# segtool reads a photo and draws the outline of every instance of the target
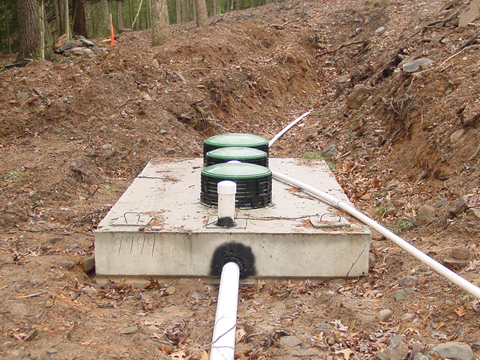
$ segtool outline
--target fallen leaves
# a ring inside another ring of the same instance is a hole
[[[345,360],[349,360],[350,358],[354,353],[352,350],[348,349],[346,349],[339,351],[335,352],[335,354],[342,354],[344,356]]]
[[[466,315],[467,313],[467,308],[466,310],[465,306],[461,306],[454,311],[460,318]]]

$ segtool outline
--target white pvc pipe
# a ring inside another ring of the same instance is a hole
[[[480,300],[480,288],[476,286],[439,263],[404,240],[384,227],[346,203],[307,184],[301,182],[288,176],[272,171],[272,174],[275,179],[288,183],[297,187],[301,188],[315,197],[349,214],[375,230],[387,238],[441,275],[445,277],[464,290]]]
[[[234,360],[235,345],[236,325],[239,286],[240,270],[238,265],[232,261],[223,266],[220,282],[213,336],[210,356],[210,360]]]
[[[288,125],[273,138],[269,141],[269,147],[271,147],[281,136],[305,117],[317,108],[313,108],[315,109],[312,109],[303,114],[299,117],[293,121]]]
[[[218,202],[218,221],[217,225],[224,226],[234,226],[235,224],[234,220],[235,216],[235,196],[237,187],[235,181],[225,180],[221,181],[217,184]]]

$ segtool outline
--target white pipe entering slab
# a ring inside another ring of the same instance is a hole
[[[238,301],[240,270],[239,266],[233,262],[229,262],[223,266],[220,282],[213,336],[210,356],[210,360],[234,360],[235,346],[236,325]]]
[[[439,274],[445,277],[461,288],[480,300],[480,288],[476,286],[449,269],[439,263],[404,240],[384,227],[346,203],[309,185],[292,178],[286,175],[272,171],[273,178],[295,186],[301,188],[315,197],[351,215],[384,236],[428,266]]]

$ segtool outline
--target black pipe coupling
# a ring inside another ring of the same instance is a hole
[[[223,266],[229,262],[234,262],[240,267],[240,278],[245,278],[249,276],[256,276],[255,263],[255,258],[251,248],[242,244],[233,242],[228,243],[225,243],[216,248],[213,254],[211,262],[210,271],[210,276],[220,276],[222,272]]]

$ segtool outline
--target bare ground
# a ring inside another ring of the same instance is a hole
[[[149,160],[156,157],[201,157],[203,140],[211,135],[230,132],[249,132],[269,139],[300,114],[314,107],[314,112],[275,143],[271,157],[318,157],[327,146],[337,151],[327,158],[338,180],[356,207],[472,282],[479,282],[479,236],[480,154],[478,124],[480,109],[478,89],[480,44],[468,40],[478,37],[478,21],[461,29],[456,23],[465,2],[429,1],[330,1],[293,1],[212,17],[210,27],[200,30],[190,23],[172,27],[173,40],[163,47],[149,47],[149,31],[120,34],[113,49],[96,39],[100,49],[90,56],[59,56],[52,62],[36,60],[23,68],[11,68],[0,73],[0,227],[0,357],[7,359],[207,359],[218,289],[202,281],[181,279],[166,283],[154,282],[144,290],[122,282],[100,287],[82,268],[82,261],[94,252],[93,231],[107,211]],[[300,357],[330,359],[369,359],[384,351],[393,335],[400,334],[410,349],[429,348],[447,341],[466,342],[480,358],[478,301],[379,235],[373,234],[369,277],[353,280],[261,283],[240,289],[237,359],[283,359]],[[430,58],[433,64],[412,75],[395,69],[407,61],[422,57]],[[401,279],[409,275],[419,277],[411,295],[396,301]],[[359,83],[368,87],[359,109],[347,108],[348,97]],[[418,221],[417,211],[421,205],[436,206],[435,218],[428,225]],[[280,342],[287,335],[295,335],[302,343],[294,348]],[[381,309],[392,309],[393,316],[382,323],[376,316]],[[467,207],[458,206],[457,200],[463,196]]]

